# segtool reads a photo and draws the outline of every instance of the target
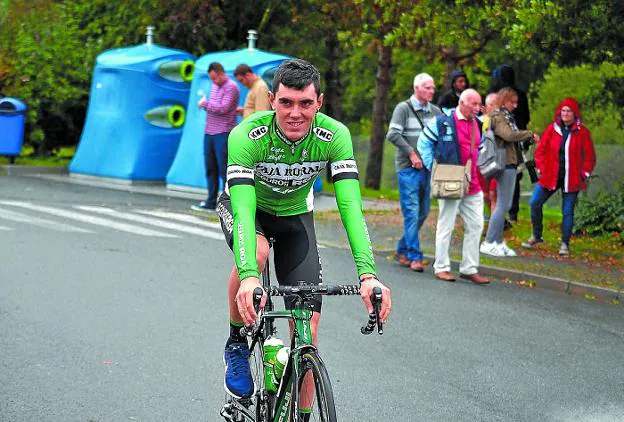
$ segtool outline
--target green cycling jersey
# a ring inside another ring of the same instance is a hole
[[[338,207],[349,241],[359,276],[366,273],[376,274],[371,244],[363,215],[357,166],[354,157],[351,137],[347,128],[339,122],[321,113],[317,113],[309,131],[304,137],[296,141],[289,140],[281,131],[277,125],[274,111],[256,113],[246,119],[232,130],[228,139],[228,160],[226,189],[231,199],[233,220],[225,223],[232,224],[233,249],[240,280],[259,276],[256,255],[255,208],[279,216],[287,216],[305,213],[313,210],[313,183],[317,176],[329,165],[335,190]]]

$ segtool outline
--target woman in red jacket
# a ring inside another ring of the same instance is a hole
[[[542,208],[544,204],[559,188],[562,192],[562,210],[563,218],[561,228],[562,234],[559,255],[564,256],[569,256],[569,242],[573,227],[574,209],[579,191],[585,190],[587,186],[587,180],[593,171],[596,163],[595,151],[589,130],[581,122],[578,102],[572,98],[565,98],[557,108],[554,122],[547,127],[539,142],[535,152],[535,160],[537,168],[540,172],[540,178],[535,187],[530,203],[533,234],[522,246],[531,248],[543,242]]]

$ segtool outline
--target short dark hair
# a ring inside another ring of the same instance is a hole
[[[208,73],[212,71],[214,71],[218,73],[224,73],[224,67],[218,62],[212,62],[211,64],[210,62],[208,69]]]
[[[291,59],[283,62],[278,68],[273,79],[273,92],[275,93],[279,90],[279,85],[282,84],[287,87],[301,90],[313,83],[317,97],[320,96],[320,73],[314,66],[305,60],[297,59]]]
[[[253,71],[248,65],[243,63],[244,64],[240,64],[235,68],[234,75],[236,76],[240,75],[242,76],[251,73],[253,73]]]

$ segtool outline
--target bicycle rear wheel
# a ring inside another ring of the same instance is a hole
[[[311,412],[307,415],[304,414],[304,422],[337,422],[334,398],[330,380],[324,363],[316,351],[308,351],[301,356],[300,371],[299,378],[297,382],[300,404],[309,405]],[[312,377],[314,383],[313,402],[303,403],[312,393],[308,392],[305,381],[306,377]],[[299,405],[291,407],[291,420],[294,420],[294,411],[299,412]]]

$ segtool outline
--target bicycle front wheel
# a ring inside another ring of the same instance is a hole
[[[294,420],[294,412],[300,412],[301,418],[297,420],[304,422],[336,422],[337,420],[333,393],[329,377],[324,363],[316,351],[308,351],[301,356],[300,371],[299,378],[297,382],[298,390],[299,406],[291,406],[291,420]]]

